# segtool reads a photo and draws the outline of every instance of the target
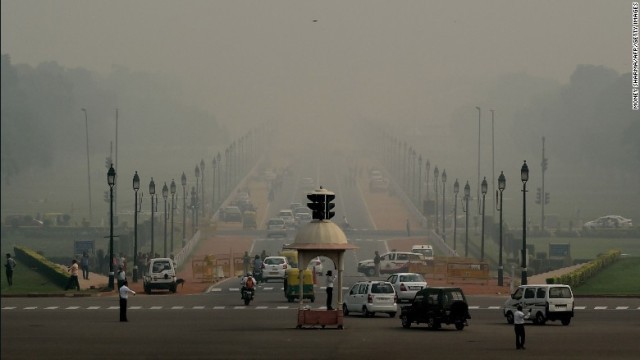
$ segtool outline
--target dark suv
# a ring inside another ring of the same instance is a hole
[[[427,324],[430,328],[439,329],[443,323],[448,325],[455,324],[456,329],[461,330],[468,325],[467,320],[471,318],[468,309],[468,304],[461,288],[437,287],[431,287],[418,291],[410,306],[402,307],[400,317],[403,328],[409,328],[413,322],[417,324],[423,323]]]

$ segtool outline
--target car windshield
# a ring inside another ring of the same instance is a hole
[[[571,298],[571,291],[569,288],[565,287],[553,287],[549,289],[549,298]]]
[[[372,285],[371,292],[374,293],[392,293],[394,292],[393,288],[390,284],[384,283],[375,283],[373,284]]]
[[[170,265],[168,261],[164,261],[160,262],[154,262],[153,267],[153,272],[160,272],[166,269],[166,270],[170,270]]]
[[[264,261],[265,264],[270,265],[279,265],[284,263],[284,259],[280,258],[266,258]]]
[[[404,282],[423,282],[425,281],[423,277],[419,274],[409,274],[407,275],[402,275],[399,277],[399,281]]]

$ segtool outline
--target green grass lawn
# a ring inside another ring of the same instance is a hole
[[[572,290],[577,295],[640,295],[640,261],[640,257],[624,257],[605,269],[582,285]]]
[[[14,269],[13,280],[13,286],[9,286],[6,277],[4,266],[2,268],[0,291],[2,295],[34,293],[51,293],[64,292],[63,288],[59,287],[52,283],[46,278],[36,271],[24,265],[23,263],[16,261],[18,266]]]

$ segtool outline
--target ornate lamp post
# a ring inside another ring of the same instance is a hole
[[[469,226],[469,206],[470,190],[470,186],[468,180],[464,188],[464,206],[463,210],[465,213],[465,220],[466,218],[465,225],[465,257],[468,257],[468,236],[469,230],[468,232]]]
[[[453,248],[455,252],[456,250],[456,242],[457,222],[457,198],[459,191],[459,184],[458,179],[456,179],[454,185],[454,190],[453,188],[454,196],[454,217],[453,228],[454,226],[453,233]]]
[[[174,247],[174,216],[175,204],[176,184],[173,178],[170,186],[171,200],[171,237],[170,235],[171,244],[170,242],[171,248],[171,253],[173,253],[175,248]]]
[[[423,184],[422,175],[422,158],[421,153],[418,158],[418,192],[416,205],[417,205],[419,209],[422,205],[422,188]]]
[[[218,202],[221,202],[221,156],[220,152],[218,152],[216,157],[218,169],[217,170],[218,173],[217,178],[217,196]]]
[[[439,233],[439,229],[438,226],[439,222],[438,211],[438,187],[439,187],[438,183],[439,171],[437,166],[435,166],[434,173],[434,180],[435,196],[436,200],[435,207],[435,213],[436,217],[435,220],[436,233]]]
[[[216,180],[216,171],[217,161],[215,155],[212,162],[212,169],[213,173],[212,180],[212,192],[211,213],[212,216],[215,212],[215,202],[216,196],[215,198]]]
[[[200,169],[198,165],[196,165],[195,170],[196,183],[195,194],[195,206],[197,207],[199,203],[199,187]],[[199,214],[197,210],[196,209],[195,220],[195,224],[197,228],[198,225],[199,218]]]
[[[196,217],[195,212],[196,214],[196,204],[197,200],[196,199],[197,193],[195,187],[192,186],[191,195],[191,200],[192,220],[192,237],[195,233],[196,225],[195,219]]]
[[[113,202],[113,188],[115,184],[116,173],[112,163],[107,174],[108,183],[110,190],[110,233],[109,250],[110,254],[109,269],[109,274],[108,287],[113,290],[114,288],[114,280],[113,257]]]
[[[503,211],[503,192],[506,187],[506,179],[502,170],[498,179],[499,199],[499,205],[498,209],[499,213],[499,249],[498,279],[498,286],[503,286],[503,249],[503,239],[502,235],[503,227],[503,219],[502,215]]]
[[[425,166],[426,182],[426,192],[425,196],[426,200],[429,200],[429,183],[430,169],[431,165],[429,160],[427,159]]]
[[[205,164],[203,159],[202,158],[200,163],[201,181],[201,190],[202,194],[201,199],[201,209],[202,207],[201,214],[204,219],[205,213],[205,186],[204,182],[205,168]]]
[[[150,254],[151,252],[151,258],[155,257],[154,236],[154,216],[155,208],[154,204],[155,192],[155,183],[152,177],[149,186],[149,192],[151,200],[151,249]]]
[[[165,182],[163,187],[162,190],[162,196],[164,200],[164,211],[163,215],[164,225],[164,246],[163,257],[167,258],[167,208],[168,188],[166,182]]]
[[[481,261],[484,261],[484,238],[485,230],[484,232],[485,216],[485,198],[487,191],[488,184],[487,183],[486,178],[485,176],[481,184],[482,202],[482,213],[481,234]]]
[[[521,180],[523,184],[523,190],[522,188],[523,196],[523,235],[522,256],[521,254],[522,262],[521,285],[527,285],[527,262],[526,236],[526,184],[529,178],[529,169],[527,164],[525,160],[521,168]]]
[[[138,204],[138,191],[140,188],[140,179],[138,175],[137,171],[136,171],[133,178],[134,202],[134,262],[132,278],[133,282],[137,282],[138,276],[138,268],[137,263],[138,265],[137,255],[138,251],[137,230],[138,221],[137,220],[137,216],[139,211]]]
[[[443,241],[446,241],[446,226],[445,219],[446,221],[445,204],[445,185],[447,177],[446,172],[447,171],[443,169],[442,175],[441,177],[443,185],[443,189],[442,194],[443,198],[442,205],[443,210],[442,211],[442,235]]]
[[[182,233],[182,246],[183,248],[186,244],[186,184],[187,182],[185,173],[183,171],[181,178],[181,184],[183,188],[183,206],[182,210],[183,214]]]

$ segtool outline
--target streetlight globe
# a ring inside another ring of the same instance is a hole
[[[442,175],[441,179],[442,178],[443,185],[446,181],[447,177],[446,172],[446,168],[444,171],[443,169]]]
[[[149,184],[149,193],[150,195],[154,195],[155,193],[155,183],[152,177],[151,180]]]
[[[487,191],[488,184],[487,183],[486,177],[485,176],[481,184],[481,191],[483,195],[486,195]]]
[[[506,187],[506,179],[502,170],[501,173],[498,179],[498,187],[500,191],[503,191]]]
[[[169,190],[168,189],[166,182],[165,182],[163,187],[162,190],[162,195],[165,200],[167,199]]]
[[[465,184],[464,191],[465,197],[469,197],[470,195],[470,186],[467,180],[466,186]]]
[[[109,169],[107,176],[108,184],[111,188],[112,187],[115,185],[115,181],[116,173],[112,163]]]
[[[172,178],[172,181],[170,187],[170,191],[173,197],[174,194],[175,196],[176,190],[176,184],[174,180]]]
[[[521,168],[521,179],[523,183],[526,183],[528,181],[529,177],[529,169],[527,164],[525,160]]]
[[[456,179],[454,185],[454,194],[458,195],[457,194],[459,193],[459,184],[458,179]]]
[[[181,178],[181,184],[184,188],[186,185],[187,181],[185,173],[183,171]]]
[[[140,179],[138,175],[137,171],[136,171],[133,178],[133,187],[134,191],[138,191],[140,188]]]
[[[195,170],[195,174],[196,178],[199,178],[200,176],[200,169],[198,165],[196,165]]]
[[[218,152],[216,158],[218,162],[219,164],[221,160],[221,156],[220,152]]]
[[[201,171],[202,169],[202,171],[204,175],[205,164],[203,159],[201,159],[200,166]]]
[[[436,181],[439,175],[439,171],[437,166],[436,164],[434,171],[434,176],[436,179]]]

